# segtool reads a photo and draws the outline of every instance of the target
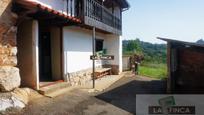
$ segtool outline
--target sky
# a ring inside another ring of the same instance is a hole
[[[195,42],[199,39],[204,38],[204,0],[128,0],[128,1],[130,5],[130,9],[124,12],[123,13],[123,39],[133,39],[138,38],[143,41],[154,43],[166,43],[162,41],[155,38],[157,37],[161,37],[179,40],[191,42]]]

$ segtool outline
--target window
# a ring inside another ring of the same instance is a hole
[[[103,41],[105,40],[97,39],[96,40],[96,52],[103,51]]]

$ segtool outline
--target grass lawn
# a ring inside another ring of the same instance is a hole
[[[139,68],[139,75],[150,77],[158,79],[165,79],[167,76],[167,69],[166,64],[161,64],[147,63],[143,63]]]

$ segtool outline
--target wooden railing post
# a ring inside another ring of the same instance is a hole
[[[87,14],[87,0],[83,0],[83,9],[84,11],[83,12],[85,17]]]
[[[95,46],[96,48],[95,44],[96,40],[94,39],[96,39],[96,35],[95,30],[96,32],[95,27],[93,27],[92,40],[92,45],[93,51],[92,51],[94,58],[96,55]],[[92,72],[93,86],[93,90],[95,87],[95,59],[93,59],[93,65]]]
[[[103,4],[103,0],[101,4],[102,5],[101,10],[101,22],[103,22],[103,9],[104,5]]]
[[[87,6],[87,14],[89,18],[90,16],[90,0],[86,0],[88,1],[86,8]]]
[[[67,12],[66,10],[68,16],[69,14],[69,0],[66,0],[66,8]]]
[[[70,11],[70,15],[73,16],[73,0],[69,1],[71,2],[70,5],[70,9],[71,7]]]

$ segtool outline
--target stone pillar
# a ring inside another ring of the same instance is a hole
[[[17,64],[17,43],[16,41],[17,27],[15,26],[17,21],[17,15],[11,11],[11,0],[1,0],[0,4],[4,3],[5,6],[0,8],[2,12],[0,12],[1,13],[0,18],[0,91],[10,91],[20,86],[20,80],[19,69],[15,67]]]

